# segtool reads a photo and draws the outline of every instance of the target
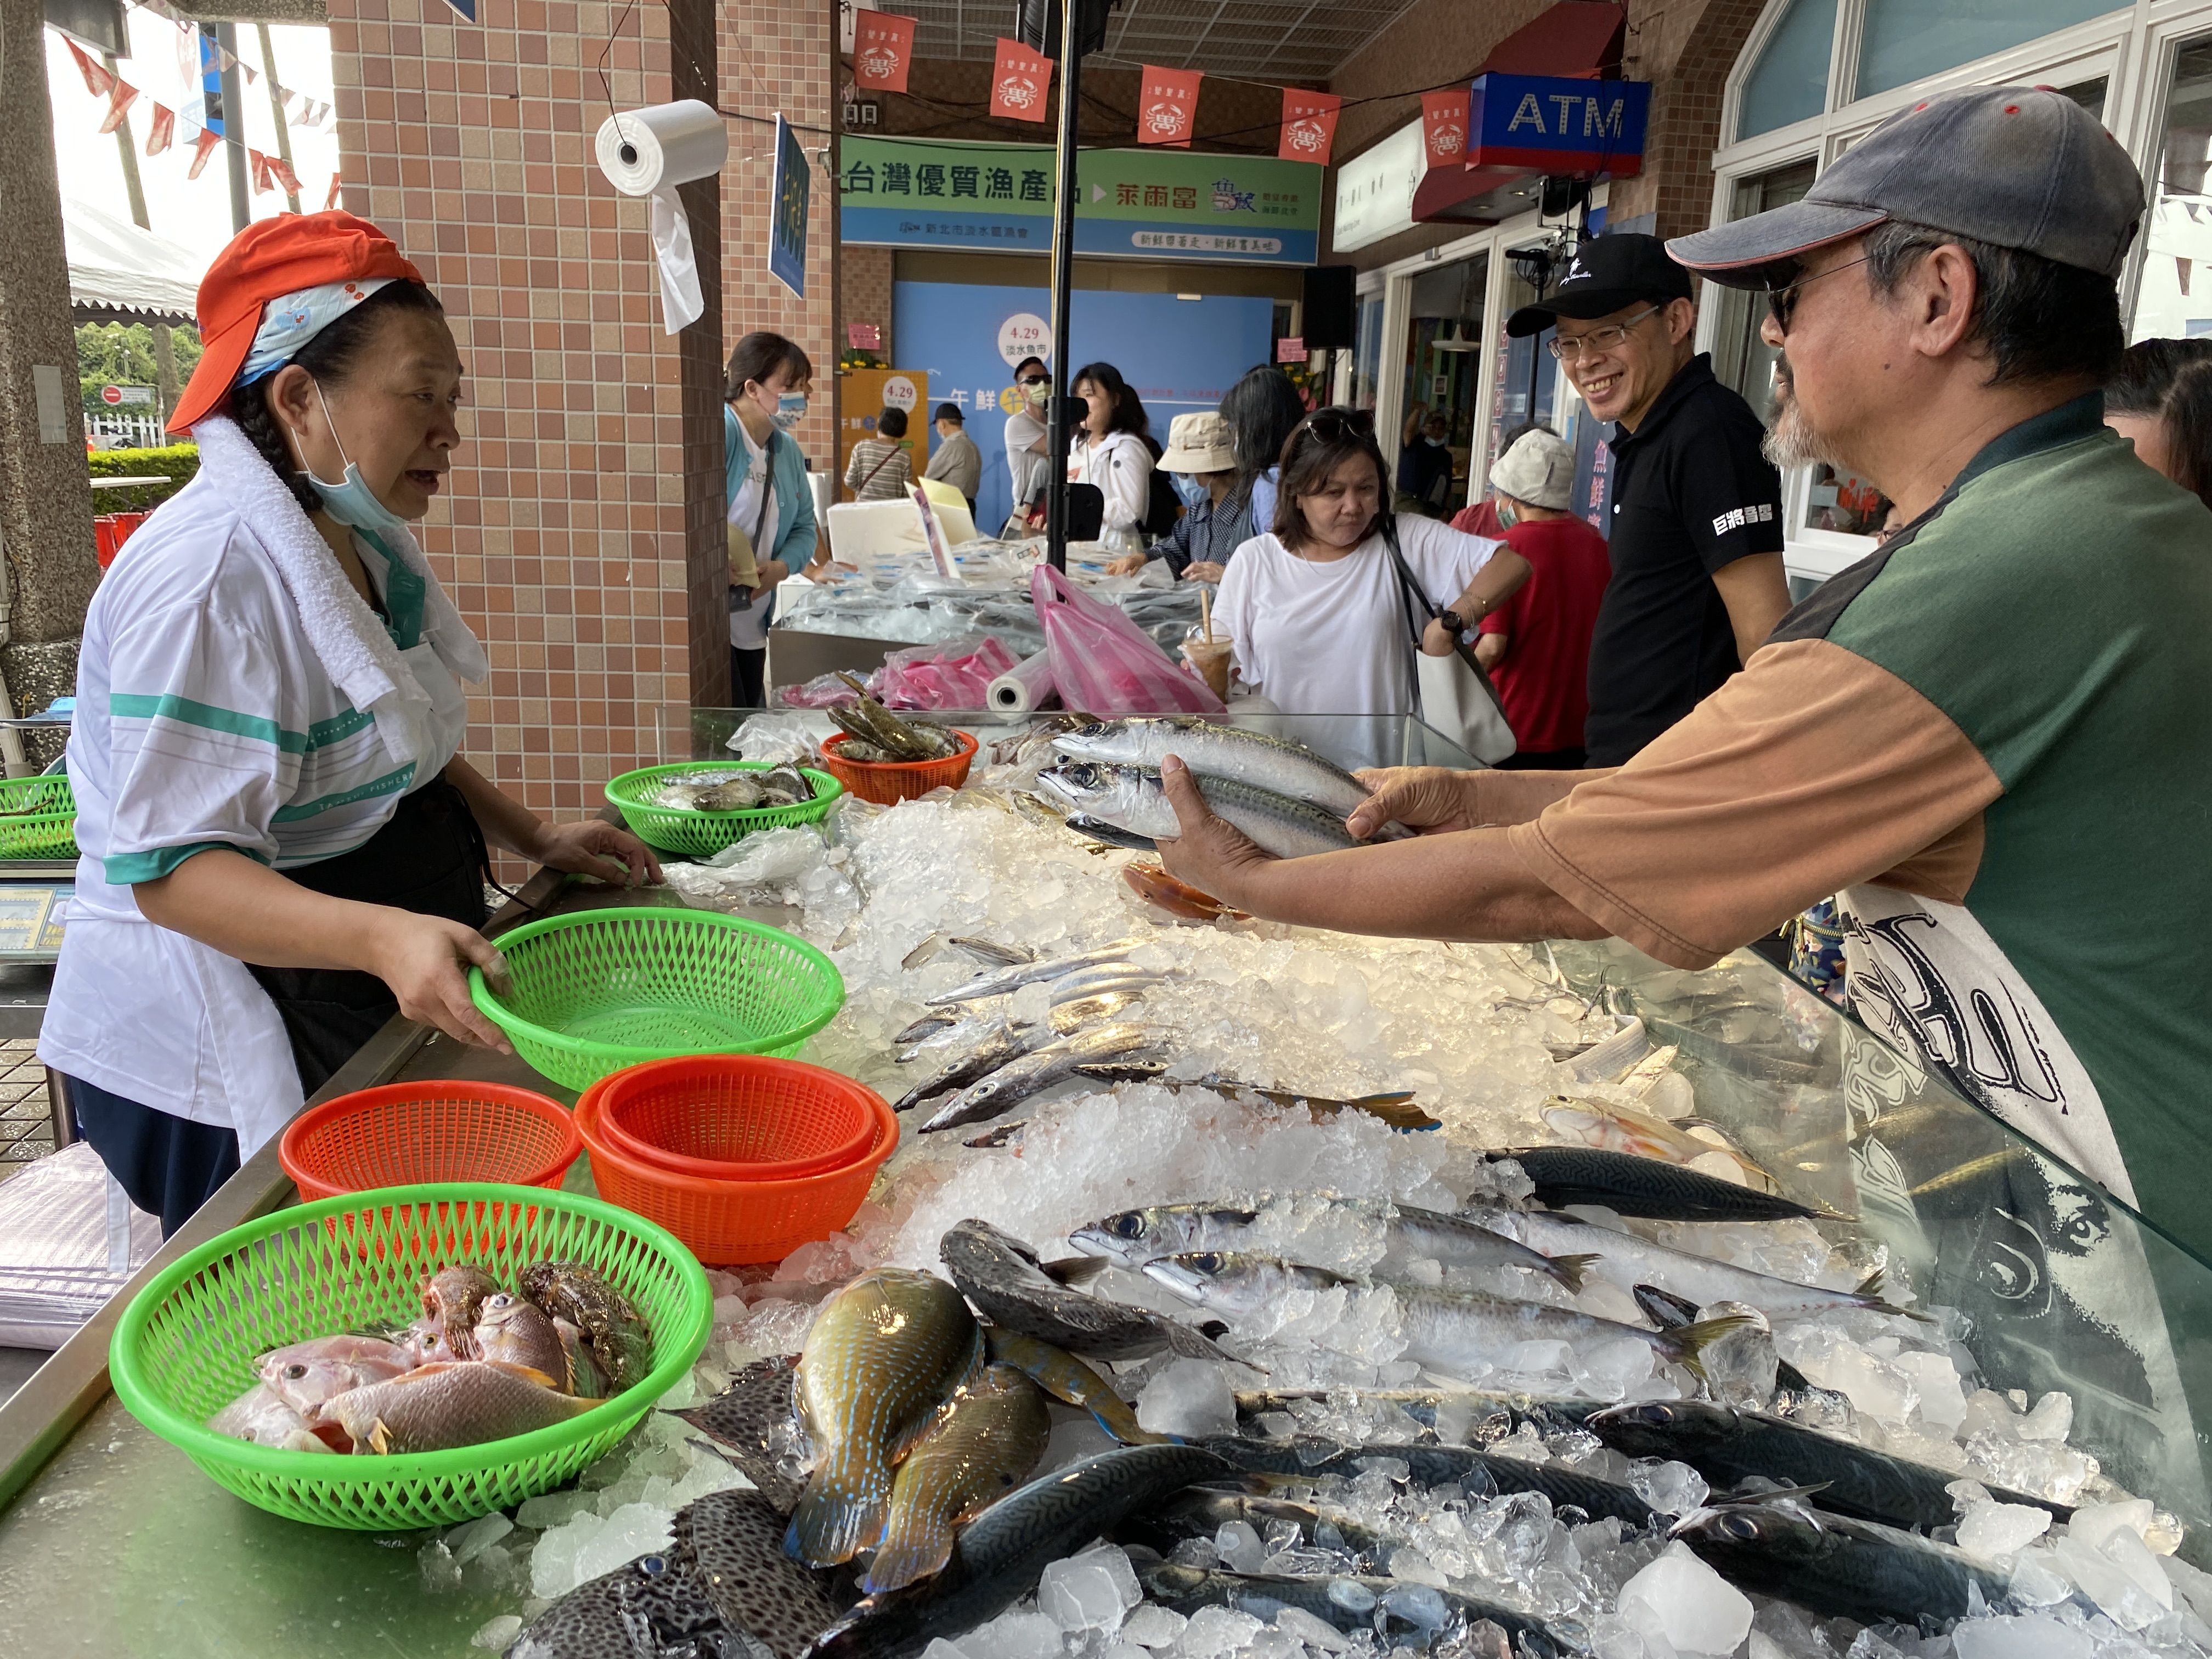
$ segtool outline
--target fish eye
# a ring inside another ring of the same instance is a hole
[[[307,1375],[308,1368],[305,1363],[295,1361],[284,1368],[283,1375],[289,1380],[301,1380]]]
[[[1132,1212],[1115,1218],[1111,1224],[1111,1230],[1119,1237],[1128,1239],[1134,1239],[1139,1237],[1143,1231],[1143,1224],[1139,1216]]]
[[[1218,1273],[1223,1271],[1227,1266],[1225,1257],[1218,1252],[1203,1252],[1191,1258],[1193,1265],[1201,1272],[1209,1273]]]
[[[1747,1543],[1755,1541],[1760,1534],[1758,1523],[1753,1517],[1740,1514],[1733,1514],[1724,1517],[1721,1522],[1721,1529],[1735,1540]]]
[[[647,1555],[640,1559],[637,1564],[640,1572],[647,1578],[658,1578],[665,1570],[666,1564],[663,1557],[657,1555]]]

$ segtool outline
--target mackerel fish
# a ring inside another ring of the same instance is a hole
[[[897,1455],[926,1424],[939,1401],[973,1377],[982,1362],[982,1336],[957,1290],[931,1273],[879,1267],[862,1274],[824,1302],[810,1330],[797,1367],[796,1392],[802,1416],[817,1446],[817,1462],[793,1514],[786,1547],[793,1557],[814,1567],[845,1562],[880,1539]]]
[[[1169,717],[1126,720],[1090,725],[1054,738],[1053,748],[1074,760],[1157,771],[1168,755],[1176,756],[1199,777],[1231,781],[1320,808],[1342,821],[1366,800],[1370,793],[1348,773],[1301,743],[1197,719]]]
[[[1071,1289],[1045,1269],[1036,1252],[1024,1242],[980,1219],[969,1218],[949,1229],[940,1240],[940,1255],[957,1285],[993,1324],[1068,1351],[1109,1359],[1139,1358],[1164,1352],[1224,1363],[1235,1363],[1200,1330],[1164,1314]]]
[[[1158,1035],[1133,1024],[1118,1023],[1086,1030],[1048,1043],[1012,1060],[953,1097],[919,1127],[921,1133],[938,1132],[988,1119],[1069,1077],[1082,1073],[1109,1081],[1156,1076],[1165,1062],[1137,1058],[1156,1044]]]
[[[1004,993],[943,1006],[911,1023],[894,1037],[895,1057],[902,1065],[917,1058],[924,1047],[952,1047],[978,1039],[990,1030],[1008,1023],[1012,994]],[[1048,982],[1050,1006],[1054,1009],[1095,997],[1137,994],[1164,981],[1167,975],[1117,962],[1075,971]]]
[[[1130,952],[1146,941],[1133,937],[1064,957],[1012,963],[980,975],[963,984],[926,999],[925,1006],[939,1007],[1012,992],[1030,983],[1057,981],[1079,970],[1123,961]]]
[[[1039,775],[1039,784],[1083,817],[1124,833],[1115,843],[1152,851],[1158,840],[1179,836],[1181,825],[1158,772],[1067,761]],[[1340,850],[1361,844],[1346,830],[1342,816],[1287,796],[1226,778],[1199,776],[1197,787],[1209,808],[1272,856],[1294,858]]]
[[[1576,1204],[1601,1206],[1622,1215],[1645,1218],[1705,1222],[1853,1218],[1808,1206],[1783,1197],[1734,1183],[1687,1167],[1627,1153],[1589,1147],[1548,1146],[1490,1152],[1490,1161],[1515,1161],[1535,1185],[1534,1198],[1553,1210]]]
[[[1286,1607],[1297,1609],[1346,1632],[1381,1631],[1385,1643],[1395,1646],[1412,1638],[1425,1647],[1456,1628],[1487,1621],[1503,1629],[1513,1650],[1542,1659],[1589,1651],[1587,1635],[1571,1620],[1553,1624],[1518,1610],[1413,1580],[1371,1577],[1246,1575],[1150,1559],[1136,1564],[1139,1583],[1152,1600],[1187,1617],[1206,1607],[1223,1607],[1268,1621]]]
[[[1547,1256],[1498,1232],[1457,1217],[1376,1199],[1348,1199],[1325,1193],[1288,1193],[1123,1211],[1073,1231],[1069,1242],[1086,1254],[1109,1257],[1135,1269],[1149,1260],[1189,1251],[1248,1249],[1299,1224],[1317,1208],[1382,1226],[1389,1257],[1402,1260],[1434,1259],[1446,1266],[1521,1268],[1552,1279],[1571,1293],[1579,1291],[1590,1256]]]
[[[1716,1505],[1694,1511],[1674,1525],[1670,1533],[1736,1586],[1788,1601],[1823,1616],[1851,1618],[1863,1623],[1950,1621],[2003,1601],[2009,1593],[2009,1576],[1959,1548],[1878,1523],[1808,1511],[1793,1502]]]
[[[950,1558],[957,1530],[1025,1480],[1043,1452],[1050,1425],[1044,1396],[1027,1375],[1011,1365],[992,1364],[942,1401],[898,1468],[893,1484],[881,1542],[860,1586],[868,1594],[896,1589],[939,1571]]]
[[[1572,1504],[1592,1516],[1614,1516],[1638,1531],[1650,1525],[1656,1514],[1632,1488],[1557,1464],[1540,1464],[1469,1446],[1387,1443],[1347,1447],[1318,1436],[1264,1440],[1218,1435],[1200,1443],[1240,1472],[1287,1476],[1306,1482],[1324,1475],[1352,1480],[1376,1458],[1405,1463],[1410,1484],[1425,1488],[1463,1483],[1472,1497],[1527,1491],[1542,1493],[1556,1508]]]
[[[1057,1039],[1072,1036],[1097,1021],[1111,1019],[1139,1000],[1141,993],[1123,991],[1080,999],[1053,1008],[1046,1019],[1023,1025],[997,1024],[963,1055],[910,1090],[895,1103],[894,1110],[906,1111],[933,1097],[960,1090],[979,1081],[1009,1061]]]

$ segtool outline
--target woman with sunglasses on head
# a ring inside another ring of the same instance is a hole
[[[1386,469],[1368,416],[1332,407],[1314,413],[1292,431],[1281,455],[1279,490],[1273,525],[1238,548],[1224,576],[1214,618],[1231,635],[1235,670],[1247,685],[1289,714],[1401,716],[1416,712],[1418,675],[1411,605],[1397,568],[1400,558],[1421,593],[1421,612],[1443,611],[1422,629],[1419,650],[1439,657],[1528,578],[1528,562],[1496,542],[1464,535],[1434,520],[1393,517],[1385,494]],[[1341,758],[1384,764],[1395,751],[1388,732],[1363,720],[1344,728]]]
[[[198,444],[199,473],[133,537],[91,601],[77,667],[77,712],[67,752],[82,857],[39,1052],[64,1077],[83,1133],[132,1200],[173,1231],[397,1012],[469,1044],[507,1048],[470,999],[469,968],[498,971],[499,955],[481,935],[488,842],[535,863],[619,882],[660,877],[653,855],[629,834],[599,821],[546,825],[458,756],[469,714],[460,682],[486,678],[485,651],[446,596],[408,526],[425,516],[458,448],[462,364],[440,304],[393,244],[364,220],[332,211],[263,220],[240,233],[211,264],[198,294],[206,348],[169,425]]]

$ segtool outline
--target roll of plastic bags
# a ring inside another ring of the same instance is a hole
[[[988,708],[998,712],[1028,713],[1042,708],[1057,697],[1048,648],[1019,662],[1016,666],[992,681],[988,690]]]
[[[674,334],[703,314],[704,307],[687,216],[677,194],[677,185],[719,173],[727,160],[728,139],[724,118],[710,105],[694,99],[610,114],[595,137],[595,156],[605,176],[625,196],[651,198],[651,236],[659,268],[665,332]]]

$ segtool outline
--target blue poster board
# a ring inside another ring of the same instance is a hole
[[[977,529],[989,535],[1003,523],[1012,507],[1004,434],[1007,416],[1020,406],[1013,388],[1012,362],[1033,352],[1059,368],[1057,354],[1036,349],[1050,298],[1044,289],[900,282],[893,284],[893,355],[902,369],[927,372],[933,402],[951,402],[963,410],[967,434],[977,445],[983,464],[978,492]],[[1155,441],[1165,445],[1173,416],[1212,408],[1243,373],[1272,359],[1274,301],[1262,296],[1210,296],[1187,301],[1169,294],[1078,289],[1072,296],[1074,368],[1097,359],[1114,363],[1144,402]]]
[[[805,298],[805,268],[810,185],[806,158],[792,127],[779,112],[775,120],[775,152],[771,194],[772,218],[769,261],[769,271],[799,298]]]

